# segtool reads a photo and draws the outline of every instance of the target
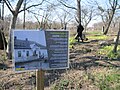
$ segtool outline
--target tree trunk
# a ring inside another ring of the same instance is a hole
[[[3,32],[0,30],[0,49],[2,50],[6,50],[7,46],[7,43]]]
[[[17,18],[18,14],[14,14],[12,20],[10,28],[10,30],[13,29],[15,29]]]
[[[79,24],[81,24],[81,0],[77,0],[77,15]]]
[[[118,2],[118,0],[114,0],[113,3],[113,5],[110,3],[111,0],[109,0],[109,3],[111,4],[112,10],[109,14],[109,19],[108,17],[109,20],[107,24],[106,31],[105,29],[104,35],[106,35],[107,34],[112,21],[115,13]],[[108,12],[109,12],[109,11],[108,10]]]
[[[119,40],[120,28],[120,22],[119,24],[119,29],[116,40],[113,50],[114,53],[117,53],[117,48]]]
[[[114,14],[113,14],[108,23],[105,31],[104,34],[105,36],[107,34],[112,21]]]
[[[87,25],[84,26],[84,30],[86,33],[87,29]]]
[[[64,23],[64,30],[68,29],[67,28],[67,23]]]
[[[26,6],[26,0],[24,0],[24,13],[23,17],[24,15],[23,22],[23,29],[25,29],[25,20],[26,14],[25,10]]]
[[[9,35],[10,37],[9,38],[7,50],[9,60],[10,59],[12,59],[12,48],[13,50],[12,45],[12,36],[13,32],[12,34],[12,29],[15,29],[16,23],[17,18],[18,14],[14,14],[12,19],[9,31]]]

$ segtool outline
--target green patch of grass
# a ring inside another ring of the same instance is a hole
[[[88,34],[95,35],[101,35],[103,33],[99,31],[93,31],[91,32],[87,32]]]
[[[99,54],[103,55],[107,55],[109,51],[110,52],[113,48],[113,46],[105,46],[101,48],[100,48],[98,52]]]
[[[74,37],[70,37],[69,40],[69,44],[71,45],[75,43],[76,41]]]
[[[117,68],[110,68],[106,67],[108,68],[94,69],[92,70],[94,71],[90,71],[87,73],[76,74],[72,76],[72,72],[68,77],[66,76],[59,80],[60,81],[55,82],[53,86],[52,85],[51,90],[78,90],[83,89],[85,85],[88,85],[94,87],[90,90],[119,90],[120,86],[120,70]]]
[[[53,88],[52,86],[52,90],[65,90],[63,89],[67,88],[67,86],[68,86],[70,81],[68,80],[61,80],[60,82],[55,84]]]
[[[109,36],[103,35],[103,33],[99,31],[94,31],[90,32],[87,32],[88,35],[87,36],[88,39],[101,40],[105,40],[109,38]]]
[[[74,37],[70,37],[69,40],[69,48],[72,48],[73,44],[75,44],[76,41]]]
[[[95,77],[97,82],[95,82],[96,84],[100,89],[101,90],[119,90],[120,84],[120,73],[119,75],[120,72],[116,70],[114,72],[114,68],[111,73],[110,71],[108,74],[100,73],[96,74],[96,76]],[[118,72],[119,72],[119,73],[118,74]]]
[[[114,53],[113,51],[109,51],[111,52],[107,53],[107,56],[112,59],[116,59],[119,58],[120,54],[120,53],[116,52],[118,53]]]
[[[113,45],[110,46],[105,46],[99,49],[98,53],[102,55],[106,55],[107,57],[111,59],[115,59],[120,58],[120,44],[117,49],[118,50],[117,53],[115,53],[112,51],[114,47]]]
[[[104,35],[92,35],[90,36],[91,35],[87,36],[88,39],[92,39],[99,40],[104,40],[108,39],[108,36]]]

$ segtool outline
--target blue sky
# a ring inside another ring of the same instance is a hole
[[[34,41],[35,41],[41,44],[42,45],[46,46],[46,42],[45,35],[44,31],[36,30],[15,30],[13,35],[18,37],[17,38],[17,39],[24,40],[27,38],[29,39],[27,40]]]

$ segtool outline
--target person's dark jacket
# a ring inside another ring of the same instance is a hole
[[[77,28],[77,32],[78,34],[82,33],[82,32],[84,29],[82,25],[80,23],[79,26]]]

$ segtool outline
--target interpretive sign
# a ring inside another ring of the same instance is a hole
[[[40,30],[13,30],[13,55],[15,71],[33,70],[40,69],[46,70],[57,69],[64,69],[69,67],[68,57],[68,46],[69,32],[64,30],[56,30],[58,31],[50,30],[44,30],[46,31]]]

